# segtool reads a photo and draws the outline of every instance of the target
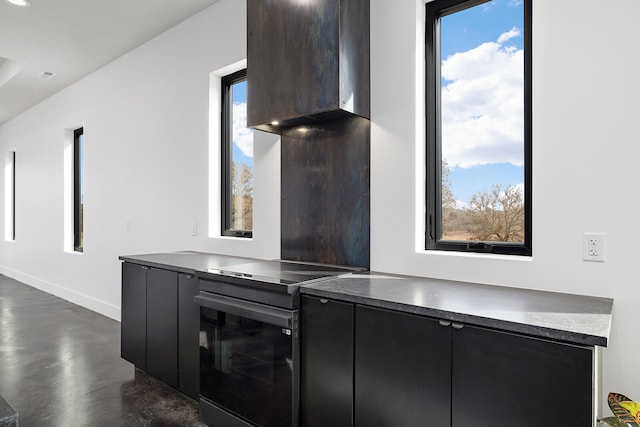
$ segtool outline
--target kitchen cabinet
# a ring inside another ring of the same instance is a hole
[[[451,408],[451,330],[440,325],[438,321],[423,317],[358,305],[355,310],[355,426],[379,427],[388,426],[445,426],[450,424]]]
[[[311,2],[300,2],[276,0],[248,0],[247,5],[247,63],[248,103],[247,126],[278,133],[283,128],[357,115],[368,119],[370,113],[370,35],[369,0],[319,0]]]
[[[146,298],[147,278],[146,278],[148,267],[127,263],[123,263],[122,268],[122,292],[121,315],[121,357],[127,360],[142,370],[146,370]]]
[[[178,273],[154,268],[150,268],[147,272],[147,302],[146,311],[147,333],[147,372],[167,384],[177,388],[178,382],[178,312],[177,307]]]
[[[198,336],[199,330],[199,311],[193,300],[198,291],[198,279],[193,276],[173,271],[125,262],[122,266],[121,356],[132,363],[138,368],[194,398],[198,398],[199,386]]]
[[[300,325],[301,341],[301,390],[300,427],[348,426],[352,425],[353,411],[353,350],[354,328],[354,304],[311,297],[303,296],[301,302],[302,317]]]
[[[303,331],[301,353],[303,374],[301,380],[303,408],[316,413],[305,413],[306,420],[332,408],[304,402],[306,395],[320,402],[342,401],[334,405],[347,407],[353,403],[353,420],[346,416],[327,425],[364,427],[391,426],[441,426],[464,427],[471,425],[512,426],[536,426],[545,425],[582,426],[593,425],[594,401],[594,348],[558,342],[466,324],[462,324],[391,310],[330,300],[325,307],[340,303],[342,313],[348,313],[351,305],[356,310],[353,325],[330,320],[332,316],[328,310],[320,311],[319,298],[303,295],[301,312]],[[327,375],[325,382],[330,384],[336,358],[344,365],[353,360],[353,388],[337,383],[332,388],[318,380],[311,381],[308,372],[321,372]],[[353,341],[350,349],[346,338],[334,350],[330,339],[324,338],[339,328],[345,337],[353,330]],[[327,358],[315,357],[310,352],[323,353],[322,345],[342,355],[342,359],[335,355]],[[307,316],[322,317],[321,322]]]
[[[452,402],[452,426],[478,425],[534,427],[550,425],[582,427],[593,425],[593,375],[593,348],[571,345],[466,325],[460,329],[453,329]]]
[[[199,393],[199,345],[200,313],[199,308],[194,302],[194,298],[199,292],[199,281],[195,276],[191,275],[180,274],[178,288],[178,381],[178,389],[197,400]]]

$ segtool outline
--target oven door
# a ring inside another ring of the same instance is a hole
[[[210,425],[256,425],[262,427],[290,427],[297,424],[298,406],[298,352],[297,311],[287,310],[205,292],[201,292],[194,300],[201,307],[200,334],[200,409],[203,420]]]

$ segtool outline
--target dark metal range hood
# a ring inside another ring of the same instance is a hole
[[[281,134],[284,129],[355,116],[370,118],[370,62],[369,57],[370,37],[369,0],[316,0],[302,1],[280,0],[247,0],[248,22],[248,66],[247,70],[248,92],[248,126],[262,130]]]
[[[370,33],[369,0],[247,0],[247,78],[247,126],[281,135],[281,257],[286,260],[370,268]]]

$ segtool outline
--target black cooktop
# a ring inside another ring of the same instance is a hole
[[[304,282],[320,278],[354,272],[363,271],[363,269],[329,265],[276,260],[266,260],[233,265],[226,267],[208,269],[208,273],[219,276],[239,278],[280,285],[285,285],[300,284]]]

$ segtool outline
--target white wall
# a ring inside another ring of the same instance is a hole
[[[16,242],[0,241],[0,272],[114,318],[120,319],[120,255],[189,249],[265,258],[279,258],[279,204],[272,201],[279,200],[279,143],[270,135],[258,135],[255,152],[255,231],[253,239],[207,238],[208,215],[209,73],[246,58],[246,1],[223,0],[52,97],[0,127],[0,150],[16,150]],[[85,126],[85,248],[82,254],[64,252],[63,228],[63,172],[65,129]],[[198,237],[192,237],[192,222],[198,222]],[[132,223],[131,231],[124,231],[128,220]]]
[[[604,391],[618,391],[640,400],[640,374],[636,369],[640,348],[636,336],[640,284],[632,270],[636,257],[634,237],[640,235],[640,205],[636,188],[635,163],[640,157],[640,132],[636,100],[640,98],[636,46],[640,31],[634,20],[640,13],[640,4],[635,0],[619,0],[604,13],[596,0],[534,0],[533,225],[533,258],[418,252],[421,230],[422,191],[415,178],[422,176],[422,55],[424,6],[422,0],[371,0],[372,57],[372,163],[371,266],[373,270],[609,297],[615,298],[613,327],[609,346],[604,352]],[[252,241],[207,238],[208,73],[245,57],[245,1],[221,0],[213,6],[0,127],[0,150],[17,150],[17,242],[0,242],[0,272],[119,319],[120,281],[118,255],[187,249],[271,258],[279,257],[279,145],[270,137],[256,145],[255,236]],[[83,122],[86,136],[86,252],[81,255],[63,253],[62,196],[64,129]],[[606,232],[606,263],[590,263],[581,261],[582,232]],[[191,221],[199,221],[199,237],[191,237]],[[127,220],[134,222],[131,232],[123,231]],[[600,178],[587,178],[595,169]]]

